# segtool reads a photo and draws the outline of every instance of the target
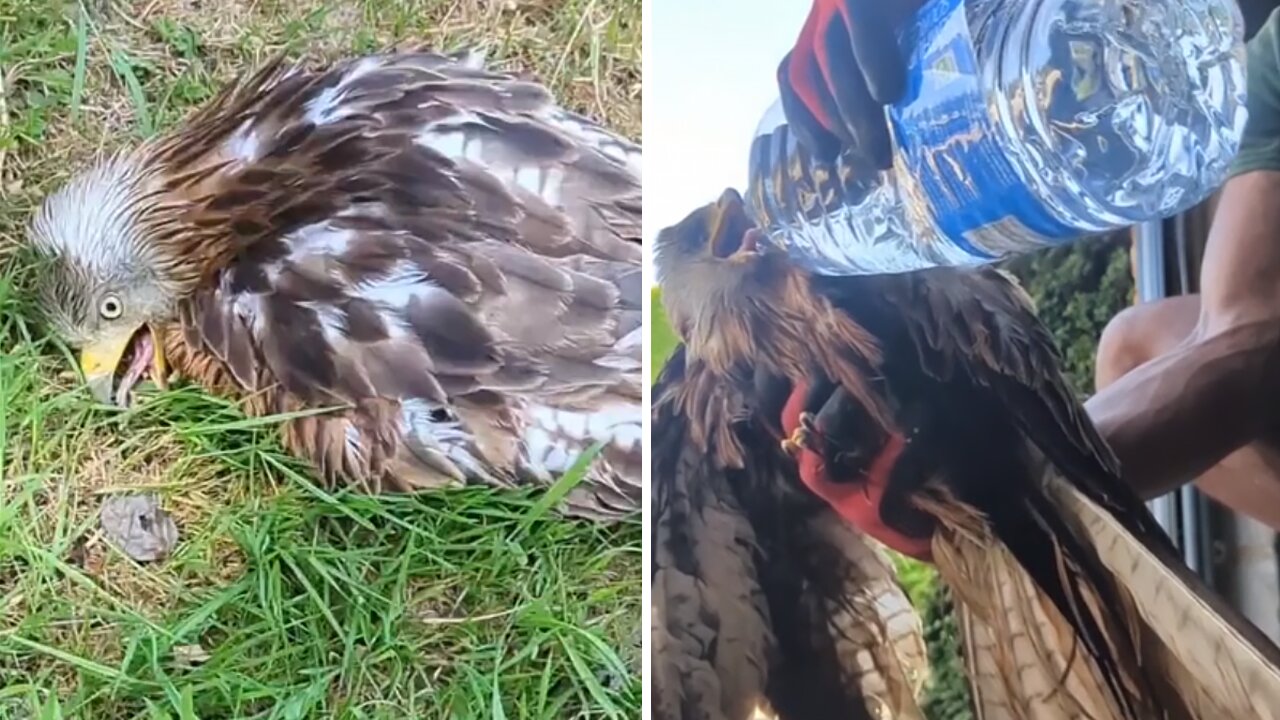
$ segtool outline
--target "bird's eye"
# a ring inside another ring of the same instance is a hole
[[[123,305],[120,299],[112,293],[102,298],[99,305],[99,311],[101,316],[106,319],[111,320],[119,318],[123,312]]]

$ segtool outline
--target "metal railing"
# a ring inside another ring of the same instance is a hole
[[[1189,482],[1175,491],[1149,501],[1148,505],[1157,520],[1180,548],[1186,564],[1213,588],[1214,584],[1212,549],[1212,536],[1209,526],[1209,510],[1206,498]],[[1139,302],[1148,302],[1161,299],[1169,296],[1166,278],[1167,262],[1164,239],[1165,225],[1159,220],[1135,226],[1132,235],[1138,251],[1136,279]],[[1180,284],[1179,292],[1186,292],[1191,286],[1185,216],[1179,216],[1173,220]]]

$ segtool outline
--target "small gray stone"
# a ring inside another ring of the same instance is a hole
[[[177,645],[172,648],[174,659],[180,665],[192,667],[202,664],[210,659],[211,655],[200,644],[192,644],[188,645]]]
[[[102,529],[110,542],[133,559],[142,562],[155,561],[168,556],[178,542],[179,534],[176,524],[160,506],[159,499],[153,495],[123,495],[109,497],[103,504],[100,511],[100,521]]]

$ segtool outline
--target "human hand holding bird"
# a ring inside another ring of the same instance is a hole
[[[711,717],[743,718],[706,687],[729,687],[773,706],[781,719],[814,717],[817,702],[852,717],[888,708],[894,717],[919,717],[911,698],[884,690],[910,685],[910,654],[854,640],[850,625],[873,637],[891,622],[847,578],[869,572],[865,564],[838,563],[869,537],[932,562],[957,600],[975,703],[987,718],[1089,717],[1103,719],[1273,717],[1280,706],[1280,649],[1190,573],[1153,517],[1119,474],[1119,465],[1062,377],[1057,348],[1015,279],[993,268],[946,268],[890,275],[831,277],[808,274],[760,239],[733,191],[657,235],[655,257],[666,312],[684,345],[654,388],[654,526],[655,668],[700,669],[697,674],[664,674],[657,688],[657,708],[686,708],[660,717],[689,717],[691,706]],[[858,532],[840,542],[800,534],[833,516]],[[801,679],[788,670],[797,665],[824,670]],[[866,607],[854,617],[836,617],[834,608]],[[742,548],[752,549],[731,563],[719,561]],[[819,501],[825,516],[801,500]]]

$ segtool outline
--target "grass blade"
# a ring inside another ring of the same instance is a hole
[[[78,9],[76,31],[76,53],[70,107],[71,118],[74,122],[78,117],[86,79],[89,31],[87,11],[83,5],[79,5]]]
[[[119,682],[136,683],[136,680],[127,676],[115,669],[102,664],[29,639],[17,634],[7,635],[8,640],[40,653],[47,655],[100,678]]]
[[[556,505],[585,479],[586,473],[603,448],[603,443],[597,442],[584,451],[573,464],[533,505],[522,519],[519,530],[522,534],[536,521],[545,516],[550,509]]]
[[[145,93],[134,69],[134,63],[124,51],[114,50],[111,53],[111,62],[112,68],[125,85],[134,106],[140,134],[145,139],[152,137],[155,130]]]

